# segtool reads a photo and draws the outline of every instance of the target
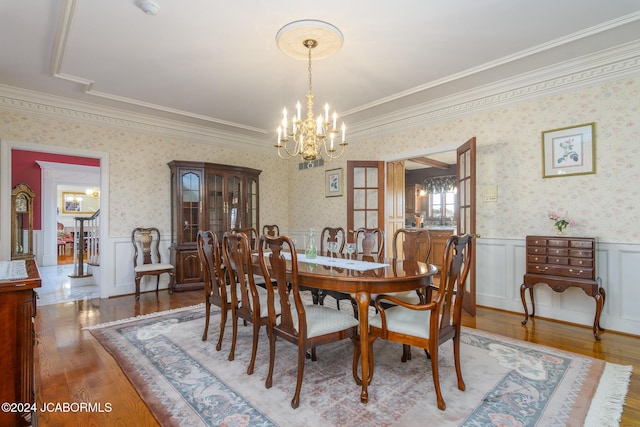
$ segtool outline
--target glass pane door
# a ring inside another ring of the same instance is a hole
[[[197,235],[200,225],[200,191],[201,185],[200,178],[196,173],[189,172],[182,175],[182,206],[181,204],[183,222],[182,227],[182,243],[196,243]]]
[[[223,176],[219,174],[210,174],[207,176],[208,196],[209,205],[208,213],[209,229],[216,234],[220,241],[224,232],[224,188],[223,190],[224,181]]]
[[[241,186],[242,181],[241,177],[235,176],[231,176],[228,181],[227,213],[228,223],[228,229],[231,230],[235,228],[240,228],[245,227],[242,225]]]
[[[245,227],[253,227],[258,228],[258,187],[257,180],[249,177],[247,180],[247,217]],[[262,230],[258,230],[259,234]]]

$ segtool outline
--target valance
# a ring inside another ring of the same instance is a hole
[[[442,192],[451,191],[456,187],[456,175],[451,175],[449,176],[442,176],[425,179],[423,183],[424,188],[430,193],[438,193]]]

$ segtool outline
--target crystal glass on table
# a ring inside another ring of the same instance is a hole
[[[335,257],[335,253],[336,254],[338,250],[338,246],[337,242],[328,242],[327,247],[328,250],[331,254],[331,258]],[[329,261],[334,262],[336,261],[332,259]]]
[[[348,259],[352,259],[352,254],[355,253],[356,248],[355,247],[355,243],[346,243],[345,247],[345,251],[348,255]],[[347,264],[353,264],[353,262],[347,262]]]

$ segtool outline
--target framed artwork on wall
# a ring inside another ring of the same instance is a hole
[[[93,197],[89,196],[85,193],[75,192],[62,192],[62,214],[74,214],[91,215],[99,209],[99,197]]]
[[[343,172],[342,168],[337,168],[339,169],[334,169],[325,171],[325,197],[334,197],[343,195]]]
[[[543,178],[547,178],[589,174],[595,174],[595,132],[594,134],[595,123],[588,123],[580,125],[544,131],[543,130],[542,135]]]

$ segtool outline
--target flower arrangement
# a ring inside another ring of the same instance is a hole
[[[565,213],[565,217],[562,217],[552,212],[548,212],[548,216],[550,220],[554,221],[554,225],[557,229],[559,234],[561,234],[565,228],[569,226],[572,227],[576,224],[575,223],[574,221],[567,218]]]

